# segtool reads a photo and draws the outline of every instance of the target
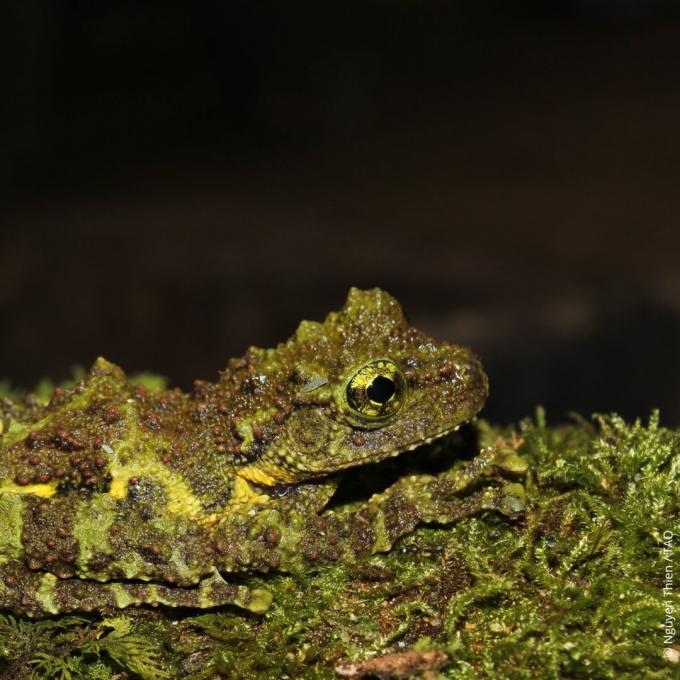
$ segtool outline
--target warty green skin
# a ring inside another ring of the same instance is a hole
[[[343,310],[329,314],[323,323],[304,321],[290,340],[273,349],[250,348],[243,358],[231,361],[216,383],[196,382],[190,395],[174,389],[155,393],[132,385],[119,368],[99,358],[84,381],[69,390],[56,390],[49,402],[0,403],[0,514],[0,608],[33,615],[125,607],[133,604],[208,607],[231,603],[258,613],[267,609],[272,598],[266,590],[249,590],[229,577],[230,572],[300,571],[323,561],[353,560],[362,555],[384,551],[421,522],[448,523],[488,508],[513,516],[523,510],[520,484],[488,485],[461,497],[464,488],[504,470],[523,472],[521,462],[488,449],[458,472],[403,478],[353,512],[324,511],[345,470],[394,456],[454,430],[477,413],[487,396],[487,379],[477,358],[468,349],[434,340],[408,324],[398,303],[383,290],[351,290]],[[402,372],[406,386],[402,407],[388,419],[370,422],[347,407],[346,383],[364,364],[387,358]]]

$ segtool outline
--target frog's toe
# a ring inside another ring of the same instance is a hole
[[[509,453],[504,453],[497,458],[495,462],[497,468],[504,472],[520,475],[526,472],[529,466],[527,460],[518,455],[513,452]]]
[[[248,603],[246,604],[246,608],[254,613],[263,613],[268,610],[273,600],[273,596],[271,592],[265,589],[254,589],[250,591],[250,597]]]
[[[518,483],[512,483],[504,486],[500,494],[498,505],[498,510],[502,513],[510,517],[516,517],[523,513],[525,509],[526,499],[526,494],[523,486]]]
[[[214,569],[212,575],[202,581],[200,586],[202,606],[209,607],[227,603],[232,604],[255,613],[262,613],[268,610],[273,598],[272,592],[264,589],[251,589],[245,586],[235,586],[226,582],[218,570]]]

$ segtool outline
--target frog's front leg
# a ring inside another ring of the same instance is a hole
[[[416,475],[400,479],[384,492],[370,499],[369,504],[385,509],[392,504],[413,507],[421,522],[450,523],[483,509],[496,510],[510,517],[517,517],[524,509],[524,491],[521,484],[505,483],[500,487],[488,486],[462,497],[456,495],[470,487],[474,488],[493,477],[500,479],[503,474],[522,475],[527,469],[527,462],[518,456],[505,450],[491,447],[485,449],[475,458],[458,467],[447,470],[435,476],[427,475]]]
[[[527,467],[518,457],[504,455],[490,449],[457,470],[447,471],[436,476],[422,475],[403,478],[380,494],[374,496],[360,509],[352,512],[330,511],[320,514],[295,504],[266,504],[257,509],[251,507],[241,516],[232,516],[229,523],[217,528],[217,545],[221,547],[224,556],[220,568],[231,571],[282,569],[298,572],[313,563],[342,560],[353,561],[361,555],[388,551],[397,539],[413,530],[418,524],[431,522],[450,523],[488,509],[498,511],[510,517],[517,517],[524,508],[524,491],[519,483],[504,483],[499,486],[475,486],[504,471],[520,473]],[[463,494],[469,486],[471,491]]]
[[[325,513],[320,519],[332,525],[337,521],[343,526],[347,545],[346,551],[351,555],[371,554],[388,551],[397,539],[415,529],[418,524],[426,523],[448,524],[479,513],[484,510],[494,510],[512,518],[520,516],[524,509],[524,490],[521,484],[502,481],[498,487],[483,483],[493,476],[498,477],[500,472],[520,474],[526,470],[526,463],[516,456],[509,456],[490,449],[458,469],[446,471],[435,476],[419,475],[402,478],[383,492],[372,497],[362,509],[346,514]],[[327,532],[319,531],[314,534],[318,548],[310,553],[329,554],[333,557],[334,552],[323,545],[330,538]]]

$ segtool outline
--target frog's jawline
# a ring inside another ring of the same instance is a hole
[[[395,451],[389,457],[395,457],[403,453],[417,449],[418,447],[426,445],[449,434],[458,430],[462,426],[469,422],[469,420],[461,423],[452,428],[449,428],[427,438],[417,441]],[[367,456],[356,463],[356,465],[360,465],[370,463],[374,460],[373,456]]]

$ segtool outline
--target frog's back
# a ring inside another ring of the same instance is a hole
[[[187,397],[176,390],[152,395],[130,383],[119,368],[99,358],[84,381],[69,390],[57,390],[48,405],[15,405],[5,402],[2,434],[0,438],[0,512],[6,520],[0,527],[0,565],[18,560],[31,570],[49,572],[62,579],[77,576],[98,580],[123,579],[164,580],[171,583],[194,583],[209,565],[212,548],[208,537],[212,511],[222,506],[219,501],[201,481],[219,474],[208,461],[202,461],[194,475],[185,474],[189,466],[185,452],[192,444],[181,414],[185,412]]]

